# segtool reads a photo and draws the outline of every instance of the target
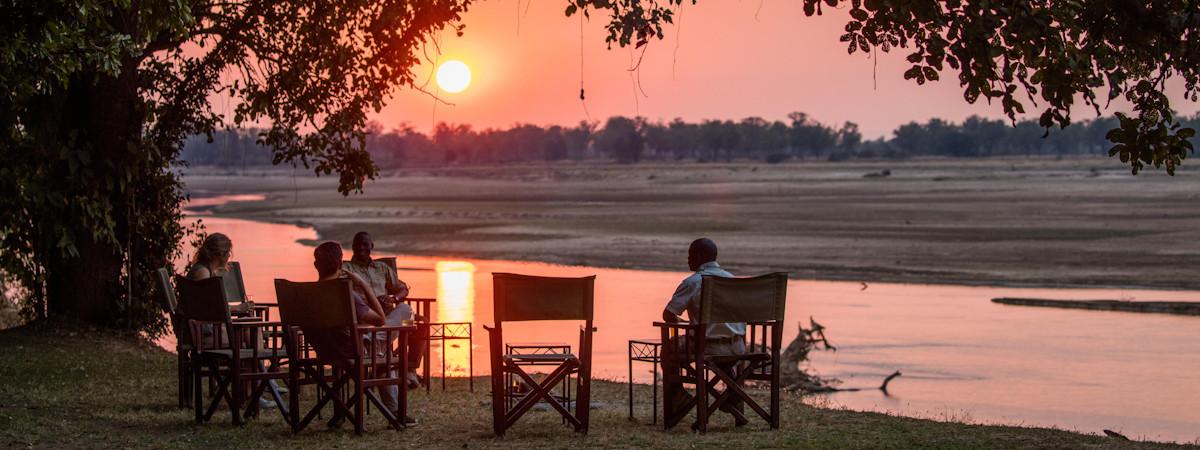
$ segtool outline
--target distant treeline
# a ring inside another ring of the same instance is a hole
[[[802,113],[791,113],[786,121],[769,121],[755,117],[734,121],[711,120],[695,123],[681,121],[653,122],[641,118],[611,117],[602,126],[597,122],[581,122],[575,127],[520,125],[504,130],[474,130],[466,125],[438,124],[431,135],[422,134],[406,124],[390,130],[375,122],[369,128],[367,147],[377,165],[383,169],[453,165],[572,160],[608,160],[623,163],[686,160],[704,162],[742,160],[760,160],[773,163],[796,159],[848,160],[858,158],[900,159],[917,156],[976,157],[1019,155],[1077,155],[1104,154],[1111,146],[1104,135],[1116,126],[1116,118],[1109,117],[1079,121],[1064,129],[1052,129],[1049,134],[1033,120],[1019,121],[1014,128],[1009,122],[973,116],[958,124],[934,118],[925,123],[912,122],[898,127],[891,138],[864,141],[856,123],[848,122],[836,127],[821,123]],[[186,143],[182,159],[191,164],[233,167],[271,164],[271,152],[256,143],[257,129],[217,131],[210,142],[203,136],[195,136]],[[1200,129],[1200,114],[1185,120],[1183,125]]]

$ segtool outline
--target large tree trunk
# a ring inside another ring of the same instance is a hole
[[[123,303],[128,301],[128,293],[123,283],[124,251],[129,242],[129,191],[144,174],[136,172],[146,166],[139,159],[145,150],[140,144],[143,116],[136,85],[136,62],[130,59],[117,77],[86,73],[74,78],[62,97],[52,100],[50,119],[61,121],[63,132],[76,134],[58,136],[61,143],[87,155],[86,169],[72,168],[61,161],[50,184],[57,183],[67,192],[66,202],[76,202],[65,210],[66,217],[43,217],[42,230],[51,230],[59,226],[67,228],[72,236],[77,256],[65,254],[56,245],[44,246],[49,252],[41,256],[46,265],[47,309],[51,316],[65,316],[106,326],[119,326],[127,322],[122,319]],[[105,226],[84,216],[82,206],[97,203],[111,207],[112,239],[98,234]],[[48,233],[42,239],[53,238],[54,234]]]
[[[76,242],[79,256],[72,258],[56,253],[49,260],[47,266],[47,306],[51,317],[70,317],[92,323],[110,325],[118,321],[122,294],[121,273],[123,258],[112,246],[98,244],[88,235]]]

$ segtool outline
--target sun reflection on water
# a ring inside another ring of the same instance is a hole
[[[474,275],[476,268],[472,263],[460,261],[439,261],[435,267],[437,274],[437,322],[474,322],[475,298],[475,288]],[[464,341],[453,340],[446,343],[445,354],[445,363],[446,371],[449,376],[468,376],[469,349]]]

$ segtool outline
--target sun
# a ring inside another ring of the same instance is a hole
[[[450,93],[458,93],[463,91],[470,85],[471,79],[471,72],[469,67],[461,61],[457,60],[448,60],[440,65],[436,73],[436,81],[439,87],[443,90]]]

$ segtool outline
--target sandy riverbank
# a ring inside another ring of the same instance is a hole
[[[802,278],[968,284],[1063,286],[1118,286],[1199,289],[1193,270],[1199,265],[1200,171],[1184,170],[1174,177],[1156,173],[1131,176],[1120,164],[1104,159],[1056,161],[1044,160],[933,161],[783,164],[559,165],[411,170],[387,174],[367,185],[365,194],[343,197],[335,191],[336,178],[291,177],[287,172],[268,169],[231,177],[193,168],[185,178],[191,196],[245,193],[266,193],[264,201],[231,203],[214,209],[218,215],[264,221],[312,225],[323,239],[349,240],[356,230],[372,231],[381,252],[522,260],[611,267],[685,270],[685,247],[694,237],[709,236],[721,245],[721,263],[740,275],[778,269]],[[869,177],[887,169],[890,177]]]

